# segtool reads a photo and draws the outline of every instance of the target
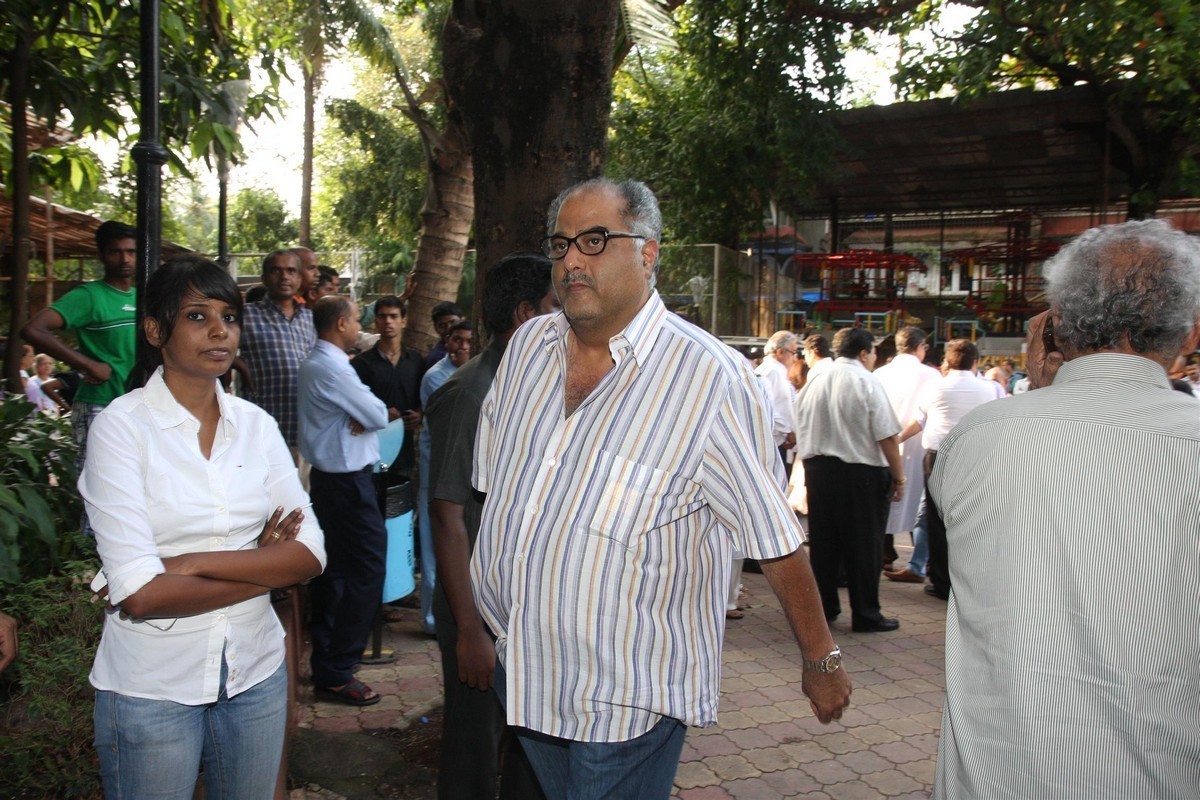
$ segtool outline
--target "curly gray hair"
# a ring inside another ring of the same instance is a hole
[[[1079,353],[1115,348],[1126,341],[1134,352],[1174,357],[1200,316],[1200,243],[1160,220],[1144,220],[1094,228],[1079,236],[1044,265],[1049,300],[1061,319],[1055,324],[1055,335],[1066,348]]]

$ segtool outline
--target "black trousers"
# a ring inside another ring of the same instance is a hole
[[[948,564],[948,546],[947,533],[943,518],[928,488],[929,480],[937,455],[937,451],[927,451],[924,458],[924,469],[926,480],[925,496],[926,506],[927,532],[929,551],[926,573],[934,589],[945,597],[951,591],[951,582]]]
[[[311,659],[313,683],[319,687],[338,687],[354,680],[353,668],[360,662],[374,620],[381,606],[386,564],[387,535],[376,491],[374,476],[369,472],[329,473],[313,468],[310,480],[313,509],[324,533],[327,558],[326,570],[310,584],[312,654]]]
[[[444,688],[444,728],[441,743],[437,784],[439,800],[456,800],[472,798],[495,798],[498,781],[500,785],[499,800],[540,800],[544,797],[540,784],[516,735],[506,722],[506,713],[494,688],[481,693],[459,680],[457,654],[458,628],[441,584],[436,583],[433,596],[433,610],[442,665]]]
[[[840,613],[838,582],[840,568],[844,568],[854,623],[876,622],[882,618],[879,601],[880,564],[890,500],[891,478],[888,468],[844,462],[831,456],[818,456],[803,460],[808,494],[810,533],[810,558],[827,619],[831,619]]]

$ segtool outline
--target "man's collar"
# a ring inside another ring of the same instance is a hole
[[[1065,362],[1056,374],[1053,386],[1059,386],[1071,382],[1098,379],[1108,382],[1121,383],[1146,382],[1167,389],[1172,388],[1167,375],[1161,364],[1151,359],[1139,355],[1109,352],[1099,352],[1079,356]]]
[[[651,290],[649,297],[625,329],[609,340],[609,348],[614,360],[618,360],[621,351],[628,347],[639,367],[644,367],[661,330],[663,321],[668,312],[656,290]],[[564,347],[570,326],[563,312],[559,311],[555,314],[547,328],[545,341],[548,346],[557,343]]]

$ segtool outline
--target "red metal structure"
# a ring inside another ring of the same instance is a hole
[[[898,317],[904,308],[908,272],[926,272],[926,266],[920,259],[912,255],[863,249],[831,253],[796,254],[789,262],[798,275],[803,268],[815,268],[820,270],[820,296],[813,309],[815,317],[828,322],[858,322],[864,314],[873,317],[888,315]]]
[[[968,265],[975,276],[967,300],[968,307],[977,315],[991,317],[993,333],[1020,333],[1026,320],[1045,309],[1043,280],[1040,271],[1041,263],[1059,251],[1060,243],[1048,240],[1033,241],[1029,237],[1029,225],[1009,224],[1007,242],[948,251],[943,255],[955,262]],[[975,266],[986,267],[977,272]]]

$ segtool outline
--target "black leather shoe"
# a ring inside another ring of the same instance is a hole
[[[938,588],[932,584],[924,586],[924,592],[928,595],[932,596],[944,601],[948,601],[949,596],[949,592]]]
[[[853,632],[885,632],[897,630],[900,626],[899,621],[894,618],[881,618],[877,620],[853,623],[852,628]]]

